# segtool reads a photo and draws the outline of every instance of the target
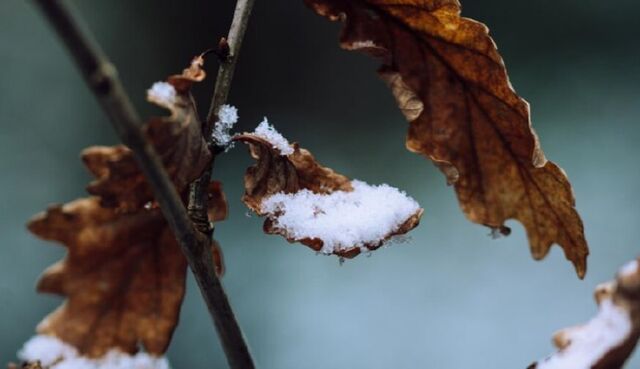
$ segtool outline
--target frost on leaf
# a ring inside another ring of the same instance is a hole
[[[595,296],[600,312],[585,325],[564,329],[555,334],[554,343],[560,351],[530,366],[529,369],[618,369],[622,368],[634,349],[640,336],[640,275],[639,260],[634,260],[620,270],[615,281],[603,284],[596,289]]]
[[[167,359],[162,356],[155,356],[142,352],[131,355],[117,350],[111,350],[103,357],[96,359],[87,358],[79,354],[75,348],[65,343],[54,337],[39,335],[30,339],[19,352],[19,358],[24,361],[22,368],[57,369],[123,369],[127,368],[138,369],[169,369],[169,364]]]
[[[205,76],[202,66],[202,56],[197,56],[192,62],[190,67],[184,70],[182,74],[170,76],[165,82],[157,82],[147,92],[148,101],[169,110],[171,115],[163,117],[152,117],[143,127],[144,132],[159,154],[171,179],[179,192],[183,191],[189,183],[198,178],[211,159],[211,155],[201,132],[201,125],[190,92],[191,84],[203,80]],[[98,178],[87,187],[88,192],[101,198],[103,206],[118,208],[122,210],[135,209],[153,200],[152,192],[139,168],[131,150],[122,145],[110,147],[95,146],[85,149],[81,155],[90,172]]]
[[[552,244],[559,243],[581,278],[585,275],[588,251],[581,220],[575,209],[572,189],[563,170],[545,158],[531,125],[528,103],[515,93],[509,81],[503,61],[484,24],[460,16],[460,3],[456,0],[305,0],[308,5],[319,14],[335,21],[340,20],[346,22],[341,37],[341,47],[350,50],[358,50],[381,59],[383,65],[378,72],[391,89],[403,114],[410,123],[407,148],[432,160],[444,173],[454,186],[463,211],[471,221],[496,229],[505,229],[504,222],[512,217],[523,223],[527,232],[533,257],[540,260],[547,255]]]
[[[417,226],[423,211],[415,201],[402,192],[387,185],[372,186],[360,181],[352,181],[346,177],[320,165],[310,153],[296,144],[291,145],[272,127],[265,127],[263,122],[259,128],[260,132],[248,133],[236,136],[235,140],[248,144],[252,157],[258,160],[256,164],[248,169],[245,175],[245,193],[242,201],[256,213],[265,217],[264,230],[268,233],[281,235],[291,242],[300,242],[317,251],[347,257],[354,257],[364,250],[374,250],[394,236],[404,234]]]

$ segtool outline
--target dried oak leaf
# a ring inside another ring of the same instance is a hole
[[[503,61],[484,24],[460,16],[461,7],[458,0],[304,0],[319,15],[346,22],[341,37],[341,47],[350,50],[358,50],[382,59],[383,65],[378,72],[391,89],[403,114],[410,123],[406,145],[409,150],[423,155],[432,160],[445,174],[449,182],[454,185],[462,210],[471,221],[499,230],[508,231],[503,222],[513,217],[523,223],[526,229],[533,257],[538,260],[545,257],[553,243],[561,244],[567,258],[573,263],[579,276],[584,277],[588,252],[581,219],[575,209],[572,189],[563,170],[547,160],[540,149],[538,139],[531,126],[528,103],[517,95],[510,84]]]
[[[414,200],[387,185],[384,189],[398,200],[395,204],[392,199],[388,208],[370,208],[371,212],[368,219],[361,218],[351,222],[358,214],[341,214],[344,221],[328,219],[333,215],[328,212],[340,213],[341,206],[351,206],[366,208],[367,204],[359,197],[359,191],[378,191],[381,187],[370,186],[362,182],[354,181],[318,163],[309,151],[301,148],[296,144],[291,145],[291,154],[285,155],[267,139],[256,134],[247,133],[237,136],[233,139],[249,145],[251,156],[258,161],[254,166],[248,168],[244,178],[245,186],[245,193],[242,200],[248,207],[261,216],[266,216],[264,231],[270,234],[278,234],[284,237],[290,242],[300,242],[314,250],[349,258],[355,257],[365,250],[375,250],[392,237],[404,234],[417,226],[423,211]],[[387,222],[383,224],[375,224],[375,216],[382,212],[394,212],[393,219],[383,219]],[[375,228],[378,233],[372,236],[362,236],[366,232],[372,233],[363,227]],[[340,230],[355,237],[334,237]],[[325,201],[333,201],[330,206],[324,207],[320,204]],[[287,217],[289,212],[295,215]],[[385,203],[381,198],[378,203]],[[373,224],[366,224],[369,219]]]
[[[128,353],[135,353],[140,345],[151,354],[165,353],[177,322],[184,293],[187,263],[172,233],[159,209],[146,209],[125,213],[115,209],[101,207],[98,197],[90,197],[51,207],[31,220],[28,225],[30,231],[41,238],[62,243],[69,249],[66,258],[45,270],[38,284],[38,291],[67,296],[67,301],[42,321],[37,329],[40,334],[52,335],[73,346],[84,356],[99,357],[115,348]],[[216,183],[210,190],[210,212],[215,214],[214,222],[225,218],[227,206],[220,184]],[[216,270],[220,276],[224,270],[220,246],[214,240],[211,246]]]
[[[79,352],[90,357],[100,357],[114,347],[129,353],[136,352],[140,342],[149,353],[160,354],[166,350],[177,320],[185,288],[186,262],[160,211],[156,209],[127,214],[121,214],[112,209],[101,207],[98,198],[93,197],[76,200],[62,206],[52,206],[45,212],[35,216],[28,224],[29,230],[41,238],[62,243],[69,249],[66,258],[47,269],[38,283],[38,291],[63,295],[69,297],[65,303],[42,321],[38,327],[38,333],[55,336],[77,348]]]
[[[171,179],[180,193],[194,180],[199,177],[212,158],[201,131],[201,126],[195,106],[190,94],[190,89],[193,83],[201,81],[205,78],[205,73],[202,69],[203,61],[202,56],[197,56],[192,62],[190,67],[184,70],[182,74],[168,77],[167,82],[157,82],[148,92],[147,100],[170,111],[171,116],[151,118],[143,127],[144,132],[159,154]],[[153,200],[152,192],[139,168],[131,150],[123,145],[109,147],[96,146],[85,149],[82,154],[82,158],[89,171],[98,178],[87,187],[88,193],[100,197],[103,206],[129,210],[136,209]]]
[[[560,350],[549,357],[531,365],[528,369],[619,369],[623,367],[635,348],[640,337],[640,258],[627,264],[618,272],[616,280],[596,287],[595,298],[599,306],[599,312],[593,319],[584,325],[565,329],[556,333],[553,339],[555,346]]]

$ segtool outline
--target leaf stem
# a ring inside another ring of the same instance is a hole
[[[165,217],[179,243],[199,286],[217,330],[230,367],[234,369],[251,369],[255,367],[247,345],[223,287],[215,272],[210,249],[210,238],[195,228],[186,211],[180,197],[168,176],[157,153],[140,128],[140,118],[118,78],[116,70],[86,29],[79,24],[62,0],[34,0],[66,46],[81,72],[85,80],[107,114],[119,137],[132,151],[142,171],[149,183]]]
[[[203,129],[203,133],[212,150],[213,158],[209,167],[203,173],[201,177],[192,183],[190,190],[188,207],[191,218],[202,231],[212,232],[208,221],[202,221],[207,219],[207,189],[212,175],[215,158],[225,148],[218,147],[212,139],[212,133],[220,107],[227,102],[236,65],[253,6],[255,0],[237,0],[233,18],[227,38],[221,40],[220,47],[228,47],[228,56],[221,61],[216,80],[214,91],[209,109]]]

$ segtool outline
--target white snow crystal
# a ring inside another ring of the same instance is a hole
[[[169,369],[169,365],[168,360],[164,357],[157,357],[141,352],[134,355],[130,355],[116,350],[109,351],[104,357],[96,359],[91,359],[86,357],[80,356],[78,352],[73,346],[69,345],[54,337],[43,335],[38,335],[31,338],[23,347],[17,355],[21,360],[33,362],[39,361],[43,367],[50,369]]]
[[[147,90],[147,99],[157,104],[168,108],[174,104],[175,104],[177,95],[174,86],[166,82],[155,82],[150,89]]]
[[[537,369],[589,369],[609,351],[623,342],[631,332],[632,326],[628,313],[623,309],[617,306],[610,300],[604,300],[597,315],[584,326],[571,329],[568,332],[571,342],[569,346],[548,358],[538,363]]]
[[[212,137],[217,145],[225,147],[230,148],[231,137],[230,132],[231,128],[237,123],[238,119],[238,111],[236,107],[226,104],[221,106],[218,112],[218,119],[214,125],[214,129],[212,133]]]
[[[280,151],[281,155],[285,156],[288,155],[293,154],[294,150],[287,139],[280,134],[274,127],[270,125],[266,117],[265,117],[255,130],[254,134],[262,138],[270,143],[272,147]]]
[[[316,238],[323,240],[322,253],[330,254],[336,251],[359,247],[365,252],[367,244],[377,244],[399,228],[405,221],[420,210],[418,203],[403,192],[386,184],[373,186],[361,181],[352,180],[353,192],[337,191],[330,194],[316,194],[306,189],[292,194],[279,193],[266,198],[261,203],[261,211],[274,216],[274,227],[285,230],[290,237],[297,239]]]

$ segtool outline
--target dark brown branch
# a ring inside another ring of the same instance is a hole
[[[238,0],[236,6],[231,26],[227,38],[220,41],[220,49],[226,49],[224,53],[229,55],[221,61],[218,72],[213,95],[208,114],[203,128],[203,132],[213,151],[213,159],[209,168],[204,172],[200,178],[192,183],[190,190],[188,210],[192,219],[202,231],[211,231],[207,216],[207,189],[213,170],[216,155],[224,149],[215,145],[211,136],[220,107],[227,102],[236,65],[253,6],[255,0]]]
[[[224,290],[214,268],[211,255],[209,238],[195,229],[153,146],[149,143],[140,128],[139,117],[117,76],[116,70],[99,48],[97,44],[72,16],[67,6],[60,0],[34,0],[64,43],[83,75],[85,80],[109,117],[120,139],[132,150],[141,169],[152,188],[154,195],[160,206],[186,257],[213,319],[229,363],[231,369],[252,369],[254,365],[247,345]]]

